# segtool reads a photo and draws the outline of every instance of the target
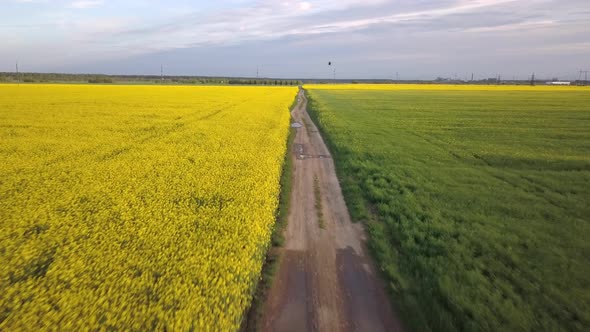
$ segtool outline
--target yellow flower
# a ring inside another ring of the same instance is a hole
[[[279,181],[289,127],[289,108],[298,90],[290,87],[196,87],[49,85],[0,85],[0,204],[0,330],[81,330],[114,327],[121,330],[236,330],[252,296],[251,292],[260,275],[265,250],[269,244],[279,190]]]

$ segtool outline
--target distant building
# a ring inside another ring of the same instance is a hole
[[[546,82],[546,85],[571,85],[571,82],[567,81],[549,81],[551,82]]]

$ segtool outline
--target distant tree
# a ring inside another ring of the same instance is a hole
[[[96,77],[88,79],[88,83],[101,84],[106,84],[113,83],[113,79],[108,77]]]

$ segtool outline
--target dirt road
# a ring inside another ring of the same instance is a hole
[[[294,167],[292,196],[281,263],[264,307],[264,313],[261,324],[264,331],[371,331],[403,331],[398,317],[390,305],[383,283],[378,277],[364,245],[365,235],[361,224],[352,224],[348,213],[330,154],[319,133],[306,111],[306,98],[300,91],[298,104],[292,113],[293,119],[303,125],[297,132],[293,148]]]

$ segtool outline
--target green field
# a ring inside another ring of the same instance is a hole
[[[393,294],[410,326],[417,330],[553,331],[558,330],[589,331],[590,324],[590,89],[479,89],[402,87],[398,89],[312,89],[308,90],[311,115],[318,124],[333,153],[344,193],[353,219],[366,221],[370,236],[370,245],[389,283]]]

